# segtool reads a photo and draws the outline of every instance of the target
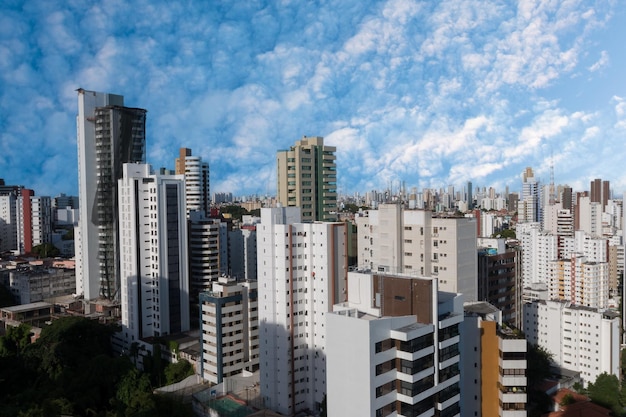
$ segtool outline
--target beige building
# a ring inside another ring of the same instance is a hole
[[[359,269],[369,269],[376,271],[438,278],[440,290],[454,293],[463,293],[465,301],[477,301],[477,265],[476,220],[472,218],[456,217],[433,217],[432,212],[425,210],[404,210],[401,206],[393,204],[381,204],[378,210],[369,210],[366,216],[356,218],[357,227],[358,265]]]
[[[277,190],[278,202],[285,207],[301,207],[302,222],[315,221],[337,221],[337,206],[336,147],[325,146],[322,137],[308,137],[304,137],[288,150],[282,150],[277,152]]]

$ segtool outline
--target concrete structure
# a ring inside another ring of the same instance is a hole
[[[147,164],[124,164],[123,175],[118,184],[119,198],[119,226],[122,286],[121,286],[122,334],[129,345],[141,339],[179,333],[189,330],[189,281],[187,265],[188,243],[186,221],[184,180],[183,176],[155,175]]]
[[[17,249],[17,240],[16,195],[12,193],[4,195],[0,195],[0,252],[12,251]]]
[[[504,238],[478,238],[478,300],[488,302],[500,311],[504,322],[521,328],[522,311],[521,250],[507,247]]]
[[[318,410],[326,393],[326,315],[335,304],[345,301],[346,297],[347,262],[346,223],[301,223],[300,208],[290,207],[261,209],[261,223],[257,225],[257,250],[259,298],[261,393],[266,407],[285,415],[291,415],[304,410]]]
[[[257,281],[247,281],[239,282],[223,277],[211,284],[211,290],[200,294],[202,337],[202,357],[200,374],[204,380],[214,384],[222,383],[224,378],[239,374],[244,370],[255,372],[259,366],[259,332],[257,286]]]
[[[620,319],[617,313],[587,307],[575,306],[569,302],[559,301],[541,301],[524,304],[524,332],[528,341],[534,345],[540,345],[553,355],[553,361],[558,365],[567,369],[580,372],[585,385],[596,380],[599,375],[604,372],[619,377],[620,365],[619,359],[620,349]]]
[[[585,196],[579,195],[578,201],[576,207],[576,217],[575,221],[578,226],[575,230],[581,230],[594,237],[602,236],[603,231],[602,218],[602,202],[593,202],[589,196]]]
[[[124,107],[124,101],[122,96],[78,89],[78,105],[77,128],[80,229],[75,235],[77,266],[76,275],[78,292],[84,295],[86,301],[102,297],[119,300],[119,264],[117,182],[122,176],[122,164],[130,162],[145,163],[146,146],[145,141],[145,130],[146,110]]]
[[[456,217],[434,217],[430,211],[422,210],[405,210],[398,204],[381,204],[378,210],[370,210],[363,216],[355,218],[358,229],[358,269],[369,269],[383,272],[409,274],[438,277],[439,287],[442,291],[464,294],[465,301],[477,301],[477,293],[476,220],[472,218]]]
[[[205,291],[210,291],[212,281],[217,281],[220,276],[228,274],[228,240],[227,224],[218,219],[208,218],[200,211],[190,211],[189,216],[189,260],[190,282],[190,298],[193,303],[197,303],[199,294]]]
[[[461,394],[461,408],[465,416],[526,417],[527,392],[526,361],[527,343],[522,335],[517,335],[513,329],[503,326],[501,312],[489,303],[480,302],[464,304],[465,316],[461,326],[461,373],[462,377]]]
[[[211,202],[210,197],[210,188],[209,167],[208,162],[204,162],[200,156],[192,156],[192,150],[187,148],[180,148],[179,153],[179,157],[175,159],[175,174],[180,175],[184,175],[185,178],[187,214],[191,211],[198,211],[203,213],[208,216]]]
[[[536,222],[529,222],[527,223],[518,223],[516,227],[516,237],[520,241],[522,250],[522,280],[524,288],[529,287],[533,284],[539,282],[548,283],[548,270],[549,262],[558,259],[558,237],[541,231],[540,223]]]
[[[325,146],[322,137],[304,137],[288,150],[282,150],[277,152],[277,194],[279,203],[286,207],[301,207],[302,220],[306,222],[315,220],[328,221],[337,221],[337,184],[335,147]]]
[[[9,270],[9,287],[12,294],[20,304],[28,304],[43,301],[55,297],[70,295],[75,293],[75,274],[74,269],[64,268],[53,268],[48,265],[30,265],[26,264],[17,266],[14,270]]]
[[[522,174],[522,191],[518,205],[518,220],[520,223],[529,222],[542,222],[542,217],[541,211],[542,209],[540,187],[538,179],[534,175],[533,169],[528,166]]]
[[[262,220],[258,217],[248,216],[243,216],[242,223],[239,228],[234,229],[228,233],[229,254],[228,257],[230,275],[240,280],[257,280],[257,237],[256,230],[257,224]]]
[[[22,189],[21,194],[16,200],[17,249],[19,254],[31,254],[34,246],[52,242],[52,222],[53,224],[51,201],[50,197],[35,196],[33,190],[26,189]]]
[[[583,254],[573,254],[571,258],[554,261],[550,263],[549,276],[549,298],[553,300],[558,300],[569,301],[573,304],[583,306],[603,309],[608,307],[609,297],[609,266],[607,262],[599,262],[589,261]]]
[[[400,416],[460,416],[460,345],[459,326],[462,321],[462,296],[438,291],[437,279],[374,273],[349,272],[349,301],[336,305],[326,319],[328,416],[354,416],[354,417],[395,415]]]

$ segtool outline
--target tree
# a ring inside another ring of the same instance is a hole
[[[620,384],[618,378],[614,375],[610,375],[605,372],[598,376],[595,382],[589,383],[587,389],[588,395],[592,401],[597,404],[612,410],[615,415],[620,416],[624,415],[624,411],[623,407],[620,403]]]
[[[164,372],[166,379],[166,386],[181,381],[187,377],[194,374],[194,370],[192,365],[188,361],[184,360],[180,360],[175,363],[169,363],[165,368]]]
[[[9,327],[6,332],[5,336],[0,337],[0,356],[8,356],[21,355],[24,350],[30,343],[32,334],[30,325],[23,323],[16,327]]]
[[[37,245],[32,248],[32,254],[36,255],[41,258],[54,257],[59,256],[60,252],[58,248],[56,248],[53,244],[49,243],[45,243],[43,244]]]

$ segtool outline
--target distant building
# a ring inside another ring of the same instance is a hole
[[[76,290],[75,283],[75,273],[74,269],[60,268],[52,268],[46,265],[30,265],[26,264],[19,266],[13,270],[8,270],[9,278],[9,287],[12,294],[20,304],[27,304],[47,300],[52,298],[74,294]]]
[[[210,186],[209,167],[208,162],[204,162],[201,157],[192,155],[192,150],[187,148],[180,148],[179,152],[179,156],[175,161],[175,173],[178,175],[184,175],[185,179],[187,214],[191,211],[198,211],[208,216],[210,207]]]
[[[16,206],[16,195],[12,193],[0,195],[0,252],[13,251],[17,249],[17,229]]]
[[[186,221],[184,180],[182,176],[157,175],[151,173],[150,164],[124,164],[123,176],[119,181],[119,226],[122,286],[121,291],[122,326],[123,337],[128,344],[146,338],[174,334],[190,330],[189,306],[189,279],[187,263],[187,249],[188,245]]]
[[[302,221],[337,221],[337,181],[335,147],[326,146],[322,137],[304,137],[288,150],[282,150],[277,152],[277,194],[279,203],[285,207],[300,207],[302,211]]]
[[[327,314],[326,335],[328,415],[350,417],[399,415],[406,416],[460,416],[460,342],[459,327],[463,320],[461,295],[438,291],[437,279],[405,276],[373,272],[350,272],[348,280],[349,301],[334,305],[332,313]]]
[[[21,254],[31,254],[34,246],[52,242],[52,225],[53,223],[51,201],[50,197],[35,196],[33,190],[26,189],[22,189],[21,194],[16,200],[17,239],[18,251]]]
[[[211,291],[200,293],[200,301],[202,320],[202,346],[201,375],[203,379],[213,384],[223,383],[224,378],[239,374],[244,370],[255,372],[259,367],[259,332],[257,286],[256,281],[246,281],[238,282],[221,276],[218,281],[211,283]]]

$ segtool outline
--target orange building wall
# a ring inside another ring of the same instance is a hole
[[[490,321],[483,321],[481,324],[481,360],[482,366],[481,370],[482,412],[482,416],[499,416],[499,392],[498,388],[499,372],[499,339],[496,332],[496,322]]]

